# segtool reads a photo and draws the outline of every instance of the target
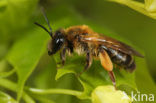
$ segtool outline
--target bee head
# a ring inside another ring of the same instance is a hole
[[[50,55],[54,54],[62,48],[65,42],[64,31],[65,30],[59,29],[61,30],[57,30],[51,40],[48,45],[48,54]]]
[[[48,54],[50,55],[54,54],[59,50],[60,50],[63,45],[65,41],[64,34],[64,30],[63,29],[57,30],[54,34],[54,36],[52,30],[52,29],[50,25],[50,23],[47,17],[43,8],[41,8],[41,10],[48,25],[49,29],[49,30],[42,25],[36,22],[35,23],[35,24],[43,29],[47,32],[48,32],[49,36],[50,34],[51,40],[48,45]]]

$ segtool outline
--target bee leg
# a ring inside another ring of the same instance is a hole
[[[62,65],[66,64],[65,63],[66,57],[66,53],[67,47],[64,47],[60,54],[61,62]]]
[[[84,72],[89,69],[92,63],[92,57],[90,52],[89,51],[86,55],[86,64],[84,70],[83,69]]]
[[[89,69],[92,63],[92,57],[90,52],[87,52],[86,57],[86,64],[82,72],[81,72],[77,75],[80,76],[81,74]]]
[[[114,64],[114,68],[118,69],[122,69],[122,67],[116,64]]]
[[[62,65],[56,68],[59,69],[63,67],[65,63],[66,57],[66,53],[67,47],[64,47],[60,54],[60,56],[61,62],[56,63],[59,65]]]
[[[113,71],[109,71],[109,73],[108,71],[109,75],[114,87],[116,88],[114,89],[117,89],[116,86],[115,76]]]
[[[106,51],[102,49],[103,50],[100,50],[99,56],[101,63],[101,64],[105,70],[106,69],[108,71],[110,78],[115,88],[116,88],[116,85],[115,76],[113,72],[113,65],[111,60],[109,56]]]

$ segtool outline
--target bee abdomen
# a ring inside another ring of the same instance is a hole
[[[136,67],[135,62],[132,56],[127,54],[123,54],[126,55],[126,59],[123,63],[123,67],[126,68],[124,69],[130,72],[133,72],[134,71]],[[122,63],[121,62],[121,64],[122,64]]]
[[[124,69],[130,72],[132,72],[135,68],[136,66],[134,60],[132,56],[121,52],[110,48],[108,49],[107,50],[107,51],[113,63],[114,63],[122,67],[124,67]]]

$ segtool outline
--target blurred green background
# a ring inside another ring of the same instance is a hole
[[[69,17],[75,17],[79,19],[85,19],[93,25],[94,23],[99,26],[92,27],[96,28],[100,27],[101,28],[107,29],[113,33],[118,35],[123,38],[124,38],[140,49],[145,52],[145,59],[147,63],[148,70],[154,81],[156,82],[156,62],[155,64],[156,58],[156,20],[142,14],[126,6],[105,0],[1,0],[0,3],[0,61],[1,59],[0,66],[0,70],[1,72],[5,71],[10,70],[11,66],[4,61],[14,43],[24,37],[30,32],[30,34],[38,29],[33,23],[36,21],[42,24],[46,24],[42,14],[41,14],[39,6],[43,6],[45,9],[48,17],[51,23],[54,30],[58,29],[58,27],[67,27],[72,25],[65,25],[66,21],[63,20]],[[25,85],[40,88],[48,88],[52,87],[56,88],[72,88],[78,90],[82,90],[82,86],[80,85],[78,80],[73,77],[73,75],[69,75],[63,78],[58,82],[54,81],[56,70],[50,68],[55,66],[54,60],[49,57],[46,52],[41,58],[35,70],[29,78]],[[64,103],[75,102],[83,103],[82,101],[74,97],[63,95],[60,100],[60,95],[53,96],[48,96],[58,103],[62,103],[63,100]],[[12,75],[9,79],[17,83],[17,75]],[[48,36],[44,37],[45,32],[41,30],[40,33],[44,33],[42,37],[46,39],[44,40],[50,39]],[[10,90],[8,94],[13,94]],[[143,0],[139,0],[139,2],[144,2]],[[37,96],[33,98],[40,99]],[[83,102],[91,102],[87,100]],[[74,24],[78,24],[80,23],[72,23]],[[57,21],[57,24],[54,23]],[[82,21],[80,24],[83,24]],[[46,50],[46,47],[43,49]],[[72,83],[73,85],[69,85]]]
[[[41,3],[43,3],[43,5],[47,5],[46,3],[46,2],[51,3],[47,6],[50,8],[61,5],[67,5],[69,6],[81,14],[83,17],[88,19],[97,24],[108,28],[112,31],[121,36],[129,40],[135,45],[141,49],[145,52],[145,58],[146,58],[149,69],[150,72],[154,79],[155,78],[156,68],[156,63],[155,65],[156,57],[156,53],[155,55],[156,49],[156,45],[155,47],[156,41],[156,20],[155,20],[140,13],[126,6],[119,4],[111,2],[109,2],[105,0],[60,0],[41,0]],[[63,11],[59,11],[58,13],[61,17],[61,15]],[[140,2],[143,2],[143,0],[140,0]],[[52,11],[51,14],[52,16]]]

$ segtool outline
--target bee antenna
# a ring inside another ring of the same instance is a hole
[[[48,33],[52,38],[53,36],[52,29],[50,25],[49,21],[46,15],[43,7],[41,7],[41,10],[47,23],[50,30],[50,31],[45,27],[42,25],[36,22],[33,24],[35,24],[43,29],[47,32],[48,32]]]
[[[44,17],[48,25],[50,31],[48,32],[52,38],[53,35],[52,30],[52,29],[50,25],[50,23],[46,15],[45,11],[43,7],[41,7],[41,10]]]
[[[36,22],[33,24],[35,24],[40,27],[43,28],[47,33],[48,31],[48,33],[52,38],[52,33],[47,30],[49,29],[47,29],[42,25]]]

